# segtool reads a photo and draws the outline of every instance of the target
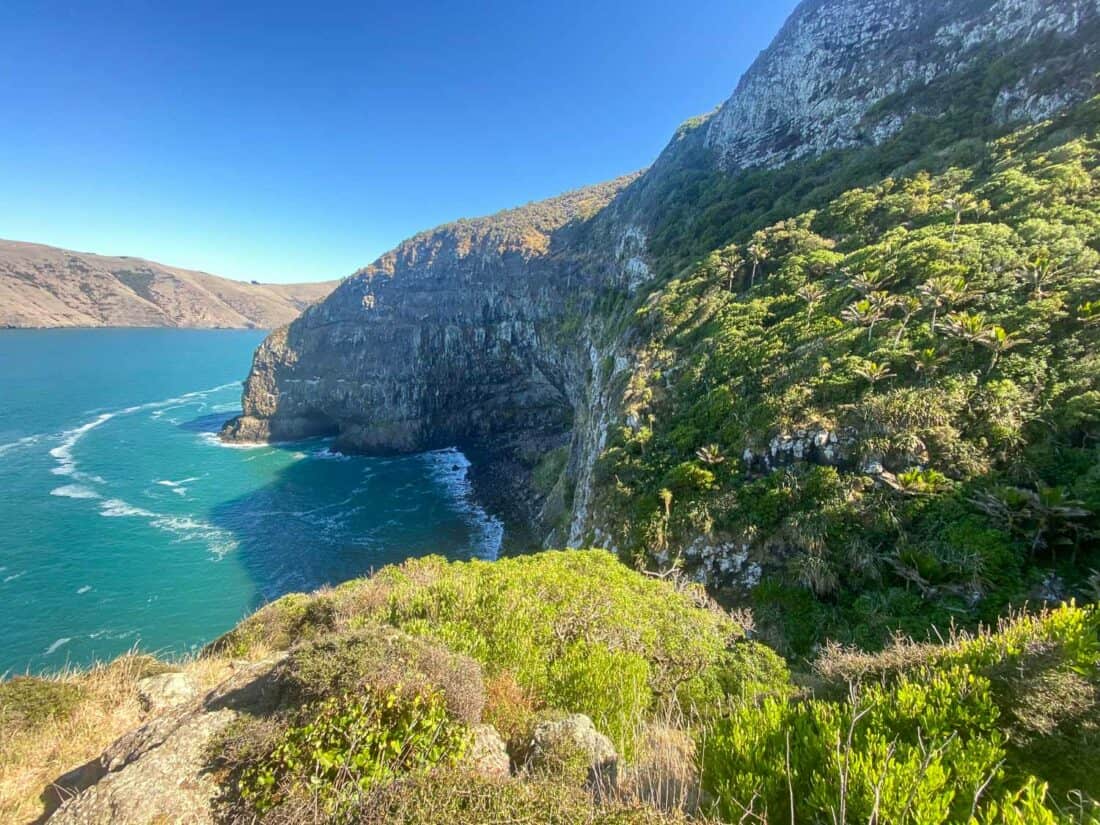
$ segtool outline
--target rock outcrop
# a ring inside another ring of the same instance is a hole
[[[706,127],[705,140],[725,169],[776,165],[829,150],[878,143],[897,132],[911,115],[920,112],[934,114],[950,100],[924,99],[918,91],[932,88],[978,64],[1030,49],[1028,68],[1013,85],[1004,87],[997,106],[985,114],[1006,120],[1039,119],[1090,92],[1095,81],[1087,72],[1066,71],[1066,63],[1093,59],[1099,44],[1088,32],[1095,32],[1100,12],[1098,0],[1024,0],[916,2],[912,0],[809,0],[798,7],[774,42],[743,77],[735,93],[719,110]],[[1059,77],[1056,88],[1048,88],[1047,75],[1057,70]],[[1066,54],[1058,45],[1071,41],[1079,45]],[[899,106],[880,105],[895,97]]]
[[[72,825],[98,825],[109,822],[131,823],[168,822],[202,825],[216,822],[215,806],[221,790],[210,769],[210,744],[242,713],[268,712],[277,700],[278,690],[271,676],[275,660],[245,666],[216,689],[200,698],[179,704],[114,742],[97,760],[56,780],[66,800],[48,821]]]
[[[333,282],[298,284],[264,284],[239,282],[204,273],[175,268],[138,258],[104,256],[15,241],[0,241],[0,327],[171,327],[272,329],[292,321],[305,307],[327,296],[337,284]]]
[[[462,221],[416,236],[344,282],[332,296],[268,339],[257,352],[244,394],[244,416],[226,426],[223,438],[249,441],[335,434],[342,450],[407,451],[455,445],[473,452],[476,470],[496,479],[550,543],[608,543],[594,505],[595,465],[611,428],[622,422],[623,379],[633,362],[636,331],[617,313],[660,269],[649,240],[662,234],[672,194],[690,214],[692,192],[710,179],[886,141],[915,117],[938,118],[991,61],[997,61],[996,90],[985,75],[976,120],[990,124],[1040,119],[1097,91],[1100,0],[951,0],[942,4],[905,0],[807,0],[748,72],[732,97],[712,115],[685,125],[651,169],[640,175],[475,221]],[[553,492],[535,495],[526,482],[541,453],[569,443],[569,459]],[[780,464],[799,449],[794,439],[755,459],[764,467]],[[843,446],[826,439],[807,448],[829,463],[837,461]]]
[[[460,221],[416,236],[342,283],[329,299],[308,309],[298,321],[272,334],[257,351],[244,394],[244,415],[227,425],[222,437],[243,441],[288,440],[317,435],[336,435],[338,449],[379,452],[408,452],[456,445],[484,455],[497,472],[499,490],[508,487],[547,450],[568,442],[576,411],[588,408],[594,366],[586,320],[611,283],[626,290],[631,276],[629,258],[612,273],[616,261],[601,260],[576,238],[588,229],[587,222],[633,179],[628,177],[486,218]],[[621,242],[626,256],[629,236]]]

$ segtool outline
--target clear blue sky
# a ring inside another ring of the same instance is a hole
[[[481,215],[648,166],[682,120],[711,109],[731,93],[740,75],[777,32],[796,0],[563,0],[559,2],[305,2],[29,0],[3,0],[0,9],[0,237],[110,254],[130,254],[236,278],[284,281],[341,278],[416,231],[463,216]]]

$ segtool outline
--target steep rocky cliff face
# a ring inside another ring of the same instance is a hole
[[[340,449],[367,451],[417,451],[453,445],[489,452],[487,465],[499,475],[516,460],[529,468],[546,451],[567,441],[576,409],[586,409],[591,373],[584,323],[611,278],[605,263],[573,241],[581,226],[600,210],[632,179],[626,178],[482,219],[460,221],[416,236],[341,284],[328,300],[309,309],[299,321],[273,334],[257,352],[244,397],[244,416],[230,423],[223,435],[238,440],[286,440],[321,434],[337,435]]]
[[[704,216],[696,194],[714,181],[736,181],[745,170],[775,167],[835,150],[858,151],[893,141],[911,120],[941,118],[967,94],[968,118],[983,128],[1042,118],[1095,92],[1100,0],[957,0],[930,4],[914,0],[807,0],[715,114],[685,125],[647,173],[484,219],[460,222],[416,236],[342,284],[331,297],[270,338],[259,350],[244,393],[244,416],[228,425],[222,436],[238,440],[290,439],[317,434],[336,434],[343,449],[409,451],[454,444],[489,454],[480,467],[501,482],[552,541],[612,543],[593,507],[594,469],[610,429],[623,420],[623,390],[637,353],[636,331],[623,322],[622,307],[669,270],[669,254],[654,252],[655,237],[690,234]],[[569,456],[555,486],[533,495],[527,477],[547,450],[566,444]],[[712,224],[743,207],[740,201],[707,205]],[[749,200],[776,203],[788,193],[763,186]]]
[[[829,150],[881,142],[901,129],[907,116],[920,111],[941,109],[952,101],[906,94],[925,90],[976,66],[1028,50],[1018,75],[1002,86],[986,116],[1004,120],[1035,119],[1048,115],[1093,86],[1089,72],[1067,71],[1068,64],[1086,64],[1098,45],[1086,32],[1094,32],[1100,4],[1093,0],[948,0],[922,3],[909,0],[814,0],[801,4],[772,45],[743,77],[734,95],[719,110],[706,128],[705,141],[726,169],[776,165]],[[1063,47],[1071,39],[1080,47],[1067,52]],[[898,106],[878,106],[893,96]]]

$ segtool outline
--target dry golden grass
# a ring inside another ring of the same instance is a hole
[[[58,777],[96,758],[117,738],[148,720],[139,702],[137,684],[144,676],[167,670],[183,670],[201,690],[209,689],[231,673],[230,661],[220,658],[192,658],[167,665],[149,656],[131,653],[108,664],[96,665],[87,670],[72,670],[45,677],[48,681],[77,686],[82,695],[69,712],[39,724],[20,724],[16,719],[0,723],[0,823],[33,822],[47,810],[42,795]]]

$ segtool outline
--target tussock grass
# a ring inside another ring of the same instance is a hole
[[[0,822],[32,822],[47,813],[66,792],[52,786],[61,776],[97,758],[115,739],[144,723],[147,717],[138,700],[138,681],[148,676],[173,670],[184,671],[201,690],[214,686],[229,674],[231,666],[227,659],[192,657],[169,663],[135,650],[109,663],[100,663],[86,669],[70,668],[41,677],[21,676],[0,685]]]

